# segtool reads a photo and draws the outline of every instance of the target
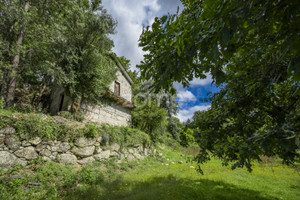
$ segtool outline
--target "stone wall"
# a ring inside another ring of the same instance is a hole
[[[139,144],[123,147],[118,144],[109,145],[107,137],[100,137],[91,139],[82,137],[76,139],[75,143],[49,140],[51,141],[44,141],[38,137],[27,141],[25,138],[15,136],[16,130],[10,126],[0,130],[0,167],[11,167],[17,164],[25,166],[27,165],[29,161],[41,158],[46,161],[53,161],[62,163],[77,164],[85,164],[112,158],[112,157],[118,160],[118,162],[139,160],[144,158],[150,154],[155,154],[157,150],[152,150],[148,147],[144,147]]]
[[[117,71],[116,76],[117,74],[117,79],[116,81],[120,83],[120,96],[128,101],[132,102],[132,93],[131,86],[129,82],[121,72],[122,71]],[[115,85],[114,81],[110,86],[109,88],[111,92],[114,92],[114,83]]]
[[[84,114],[85,118],[85,120],[91,122],[95,122],[99,124],[107,124],[115,126],[127,126],[130,124],[131,120],[131,113],[129,109],[121,106],[114,103],[109,104],[111,105],[87,105],[89,104],[82,105],[82,110]]]

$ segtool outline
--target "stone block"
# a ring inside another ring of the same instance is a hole
[[[5,139],[5,135],[1,133],[0,136],[0,147],[3,147],[4,145]]]
[[[93,155],[94,151],[95,151],[95,147],[93,146],[87,146],[89,147],[80,148],[74,147],[72,150],[72,154],[73,152],[76,156],[83,157],[88,157],[92,155]]]
[[[16,165],[20,165],[25,166],[29,163],[27,161],[23,159],[17,158],[14,164]]]
[[[58,145],[58,147],[57,152],[64,153],[71,149],[71,147],[69,143],[67,142],[62,142],[62,143]]]
[[[40,155],[49,157],[50,156],[52,155],[50,150],[46,149],[42,149],[40,152]]]
[[[97,147],[95,151],[96,154],[98,154],[102,152],[102,149],[99,147]]]
[[[111,152],[110,155],[110,157],[117,157],[118,159],[119,155],[117,152]]]
[[[96,143],[96,139],[94,138],[89,138],[81,137],[77,139],[76,138],[75,144],[76,146],[81,147],[85,147],[94,145]]]
[[[111,150],[114,151],[118,152],[120,149],[120,145],[116,143],[115,143],[111,145]]]
[[[21,142],[16,138],[12,136],[6,136],[5,141],[6,146],[13,151],[14,151],[18,150],[21,145]]]
[[[14,165],[17,159],[17,157],[13,154],[6,151],[0,151],[0,167],[10,167]]]
[[[13,134],[17,133],[16,132],[15,128],[11,127],[6,127],[0,130],[0,134],[8,135]]]
[[[25,140],[23,141],[22,142],[22,146],[25,147],[31,146],[31,144]]]
[[[105,150],[107,151],[102,151],[101,153],[94,155],[94,158],[98,161],[105,160],[103,159],[108,159],[109,158],[111,153],[110,150]]]
[[[24,158],[27,160],[30,160],[37,159],[38,155],[35,150],[34,147],[26,147],[26,148],[16,151],[15,154],[17,157]]]
[[[129,154],[127,156],[127,160],[130,162],[135,161],[135,157],[133,155]]]
[[[75,155],[71,154],[62,154],[58,155],[58,160],[60,163],[71,164],[76,164],[77,162],[77,157]]]
[[[93,156],[89,156],[91,157],[87,157],[77,161],[77,163],[82,164],[89,164],[94,162],[95,160]]]
[[[30,143],[35,146],[41,143],[41,141],[42,141],[40,137],[36,137],[34,138],[30,140],[29,139],[29,143]]]

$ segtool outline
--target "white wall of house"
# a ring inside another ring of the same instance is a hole
[[[84,110],[85,116],[85,120],[91,122],[95,122],[95,123],[112,125],[117,126],[127,126],[130,124],[131,120],[131,114],[129,109],[113,103],[110,105],[83,105],[82,108]]]
[[[130,124],[131,120],[131,113],[130,109],[122,106],[122,105],[116,103],[112,103],[110,104],[96,105],[86,104],[82,105],[82,109],[84,113],[86,122],[87,121],[94,122],[101,124],[106,124],[118,126],[127,126]],[[131,85],[124,75],[123,75],[121,71],[117,71],[117,77],[116,81],[120,84],[120,96],[130,102],[132,97]],[[110,86],[110,90],[113,94],[114,92],[115,86],[115,82],[113,82]]]
[[[81,108],[85,116],[85,121],[93,122],[101,124],[106,124],[118,126],[128,126],[131,121],[131,109],[123,106],[114,101],[109,104],[98,105],[94,105],[87,103],[82,103]],[[70,110],[71,100],[65,93],[64,88],[59,85],[55,91],[51,95],[51,103],[50,110],[52,114],[55,114],[61,110]],[[119,70],[116,75],[118,76],[116,80],[120,85],[120,96],[131,103],[132,94],[131,85],[122,72]],[[114,93],[115,85],[114,81],[110,86],[111,93]]]
[[[129,82],[125,77],[119,69],[116,74],[117,76],[117,80],[116,80],[119,84],[120,82],[120,96],[127,100],[131,102],[132,98],[131,84]],[[114,88],[115,82],[113,82],[110,86],[110,88],[109,86],[111,92],[114,92]]]

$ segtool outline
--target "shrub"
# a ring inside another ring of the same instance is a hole
[[[182,126],[178,118],[174,117],[170,117],[168,121],[168,127],[167,125],[168,130],[171,134],[173,138],[174,139],[179,142],[180,142],[179,134],[181,129],[181,125]]]
[[[153,141],[157,141],[161,134],[156,134],[160,131],[156,130],[159,129],[162,125],[166,126],[165,121],[164,123],[167,114],[165,109],[158,106],[155,101],[150,101],[136,107],[132,112],[133,123],[136,128],[138,128],[143,131],[150,135]]]
[[[180,132],[180,138],[181,142],[180,143],[181,145],[186,147],[191,145],[194,144],[195,144],[195,139],[193,134],[193,130],[189,128],[188,128],[184,129],[184,130]]]
[[[93,123],[89,123],[85,125],[84,130],[84,136],[90,138],[95,138],[100,132],[100,130],[98,126],[96,125],[98,124]]]
[[[60,116],[70,120],[75,120],[79,122],[82,122],[84,119],[84,114],[81,112],[72,113],[68,111],[62,111],[58,113],[58,116]]]
[[[149,135],[142,131],[137,129],[133,129],[128,127],[105,126],[102,126],[102,135],[106,134],[105,135],[108,139],[109,137],[109,143],[117,143],[123,146],[127,145],[140,144],[145,145],[149,145],[151,142]]]

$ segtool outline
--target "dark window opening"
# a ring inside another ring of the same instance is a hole
[[[120,96],[120,83],[119,83],[115,81],[114,94],[118,96]]]
[[[62,111],[63,107],[64,99],[64,95],[62,93],[61,97],[60,106],[59,107],[59,111]]]

